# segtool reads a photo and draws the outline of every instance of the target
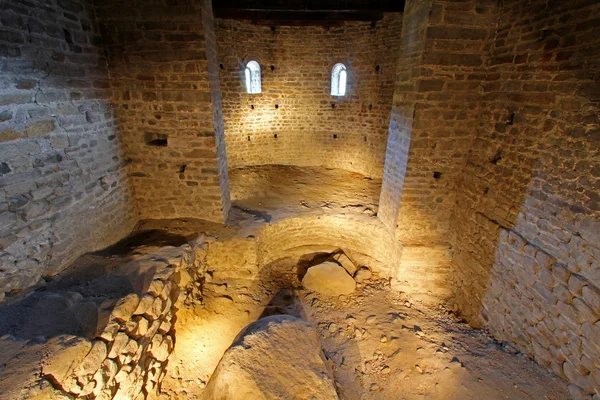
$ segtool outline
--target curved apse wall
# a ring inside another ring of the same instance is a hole
[[[248,21],[216,20],[216,30],[223,102],[223,111],[229,168],[236,168],[253,165],[276,164],[304,166],[322,166],[350,170],[374,177],[382,176],[393,91],[401,25],[401,14],[388,14],[378,22],[348,22],[335,27],[312,26],[272,26],[256,25]],[[251,60],[259,62],[262,72],[262,94],[246,94],[244,83],[244,64]],[[348,69],[348,85],[345,97],[330,96],[331,68],[338,62],[344,63]]]

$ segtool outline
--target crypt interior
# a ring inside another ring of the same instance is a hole
[[[600,2],[596,0],[153,0],[0,0],[0,399],[233,399],[575,399],[600,400]]]

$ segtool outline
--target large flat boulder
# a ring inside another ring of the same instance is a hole
[[[322,352],[317,333],[308,322],[288,315],[275,315],[258,320],[246,327],[223,356],[204,391],[204,400],[261,400],[280,399],[313,400],[338,399],[334,383]]]
[[[334,262],[324,262],[324,263],[313,266],[308,269],[302,281],[302,285],[308,289],[325,295],[332,296],[346,295],[354,292],[356,285],[354,280],[343,267]]]

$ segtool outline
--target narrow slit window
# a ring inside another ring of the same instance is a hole
[[[344,64],[340,63],[334,65],[331,76],[331,96],[344,96],[346,92],[347,74],[346,68]]]
[[[247,93],[252,94],[257,94],[261,93],[261,74],[260,65],[255,61],[250,61],[246,64],[245,73],[245,80]]]

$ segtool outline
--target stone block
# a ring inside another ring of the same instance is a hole
[[[600,290],[598,287],[591,285],[587,285],[582,288],[582,297],[585,302],[598,317],[600,320]]]
[[[118,332],[110,348],[110,352],[108,354],[108,358],[115,359],[119,355],[129,342],[130,338],[126,334],[122,332]]]
[[[118,321],[125,322],[129,320],[137,309],[140,302],[139,295],[132,293],[119,300],[116,304],[112,312],[112,316]]]
[[[350,276],[354,276],[355,273],[357,269],[353,262],[349,259],[347,255],[343,253],[338,253],[333,256],[334,260],[338,263],[347,271]]]
[[[77,377],[93,375],[100,367],[106,358],[107,356],[107,349],[106,345],[103,341],[99,340],[95,340],[90,351],[85,358],[77,371]]]
[[[583,276],[576,274],[571,274],[568,283],[569,290],[576,295],[581,296],[582,294],[582,288],[588,284],[588,282]]]
[[[11,111],[7,110],[4,110],[0,111],[0,122],[10,121],[13,117],[13,113]]]
[[[92,343],[85,339],[72,336],[58,336],[47,341],[47,347],[49,350],[45,355],[41,362],[42,366],[42,372],[46,375],[52,376],[54,380],[62,385],[66,385],[67,379],[77,370],[92,348]]]

